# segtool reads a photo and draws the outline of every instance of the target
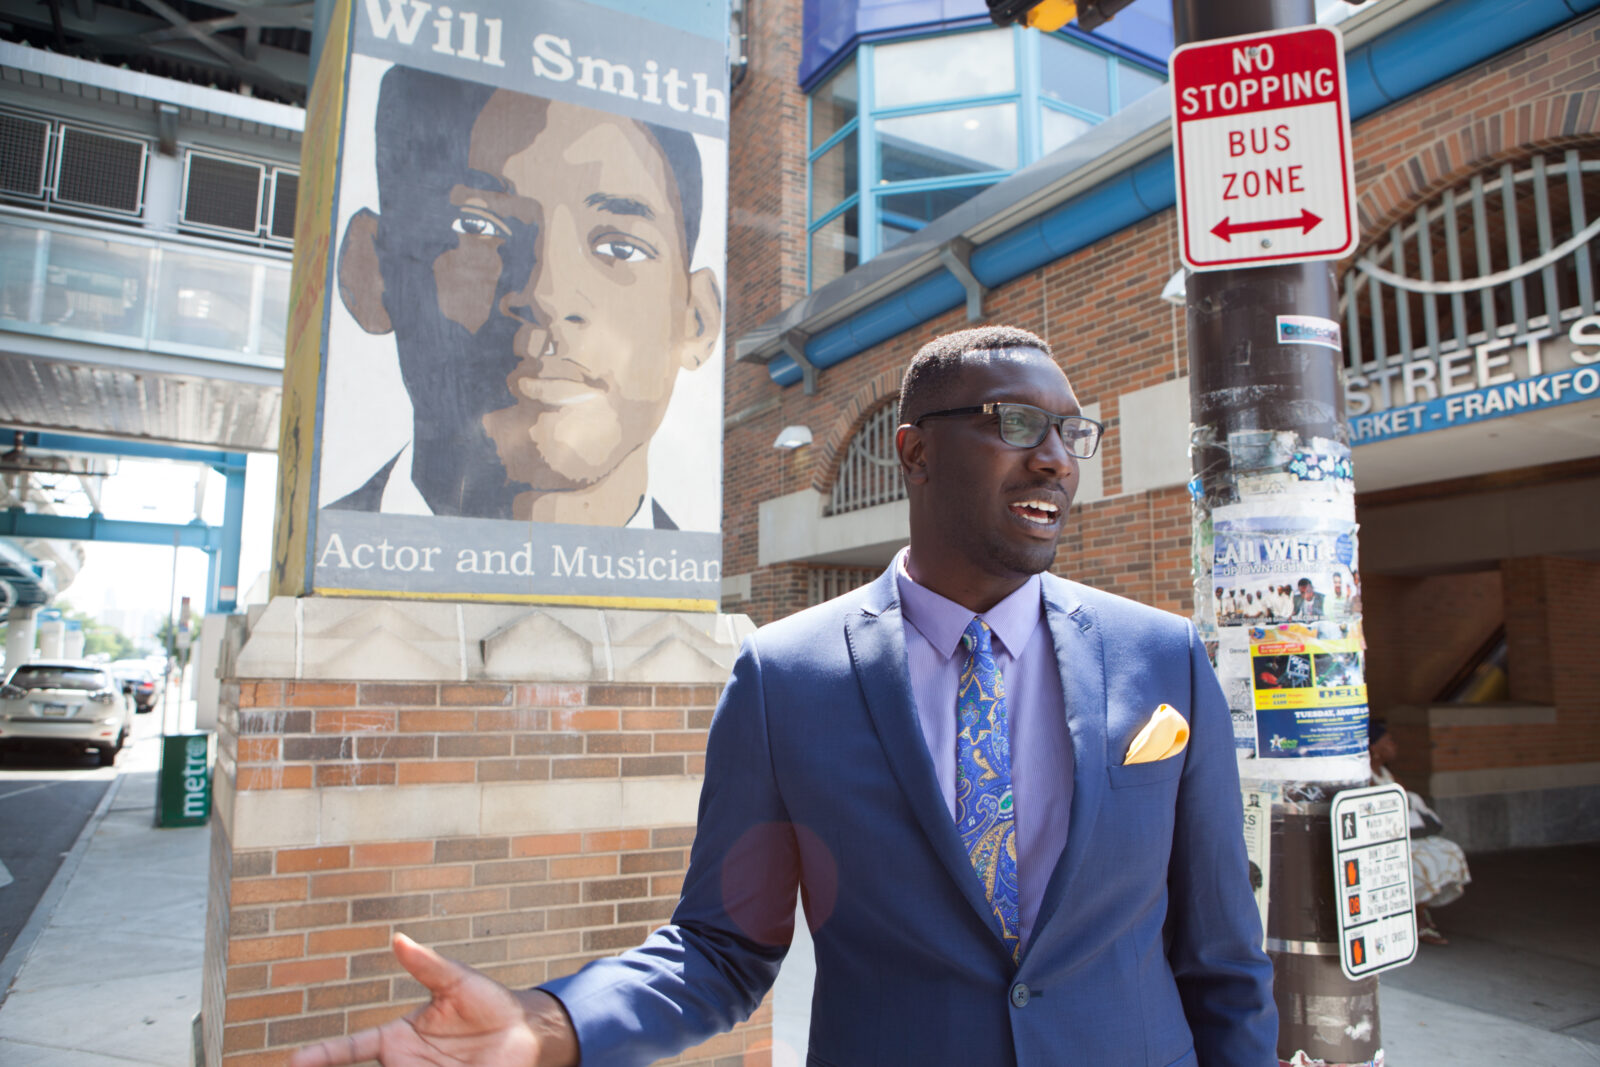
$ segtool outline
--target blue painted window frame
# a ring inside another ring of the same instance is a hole
[[[852,208],[859,208],[857,219],[858,265],[881,254],[880,227],[886,216],[882,203],[887,196],[992,185],[1032,163],[1042,156],[1042,113],[1046,108],[1096,125],[1122,108],[1120,68],[1129,65],[1165,80],[1166,69],[1131,61],[1123,51],[1108,47],[1071,28],[1054,36],[1105,57],[1110,111],[1106,114],[1048,97],[1041,92],[1041,34],[1014,25],[1004,29],[990,27],[968,28],[859,43],[853,51],[840,57],[831,72],[813,84],[819,90],[854,61],[857,105],[855,116],[818,145],[813,143],[814,90],[807,95],[807,157],[805,202],[808,215],[805,250],[807,291],[817,288],[811,252],[814,235]],[[1015,168],[880,184],[874,180],[878,169],[877,122],[886,119],[994,105],[1015,106],[1018,158]],[[979,32],[1010,33],[1016,74],[1012,92],[953,98],[880,110],[874,107],[875,48],[885,44]],[[850,135],[857,136],[857,181],[849,195],[812,218],[813,167],[826,153]]]

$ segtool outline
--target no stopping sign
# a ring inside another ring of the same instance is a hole
[[[1354,249],[1358,239],[1352,154],[1341,35],[1332,27],[1309,27],[1193,43],[1177,48],[1171,59],[1178,218],[1182,261],[1194,271],[1342,257]]]

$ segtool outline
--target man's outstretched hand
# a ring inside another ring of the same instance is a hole
[[[517,994],[475,970],[449,960],[397,932],[391,946],[401,965],[432,993],[430,1003],[388,1024],[302,1048],[290,1060],[290,1067],[330,1067],[376,1060],[385,1067],[472,1065],[479,1067],[572,1067],[579,1062],[576,1035],[563,1007],[553,996],[534,989]]]

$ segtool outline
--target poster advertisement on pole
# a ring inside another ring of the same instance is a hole
[[[1331,808],[1333,852],[1341,969],[1353,981],[1408,963],[1416,956],[1417,944],[1408,826],[1408,803],[1402,787],[1392,784],[1343,791],[1335,796]]]
[[[1185,44],[1174,51],[1170,63],[1180,251],[1186,267],[1200,271],[1339,258],[1354,250],[1359,238],[1342,36],[1335,27],[1314,26]]]
[[[1212,514],[1211,597],[1217,644],[1216,668],[1233,716],[1236,748],[1241,758],[1264,761],[1359,758],[1365,754],[1367,712],[1356,527],[1342,466],[1327,478],[1308,477],[1315,462],[1297,474],[1295,459],[1280,476],[1252,475],[1262,483],[1250,501],[1216,508]]]

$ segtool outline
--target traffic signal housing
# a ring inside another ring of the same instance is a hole
[[[1024,25],[1046,32],[1053,32],[1076,18],[1080,29],[1090,31],[1105,23],[1119,11],[1130,4],[1131,0],[1032,0],[987,0],[992,21],[999,26],[1021,21]]]

